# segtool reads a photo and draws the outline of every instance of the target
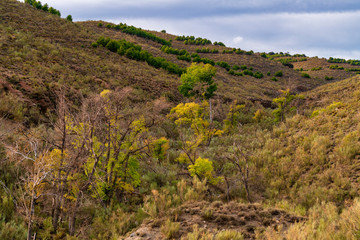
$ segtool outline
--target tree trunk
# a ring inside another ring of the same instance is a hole
[[[33,192],[30,204],[30,210],[28,222],[28,231],[27,240],[32,240],[32,218],[34,214],[34,210],[35,200],[34,194]]]
[[[74,236],[75,235],[76,219],[77,210],[80,202],[80,193],[78,197],[77,197],[75,205],[72,212],[69,217],[69,232],[70,236]]]
[[[210,123],[212,123],[212,117],[213,119],[212,114],[212,102],[210,97],[209,101],[209,105],[210,109],[208,110],[210,110],[209,114],[210,118]]]

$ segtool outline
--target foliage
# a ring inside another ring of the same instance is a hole
[[[306,222],[293,224],[292,226],[283,233],[279,233],[272,229],[268,229],[265,233],[266,239],[281,239],[285,238],[302,239],[358,239],[360,236],[360,227],[359,229],[360,220],[359,216],[360,212],[360,204],[357,198],[352,205],[340,214],[339,213],[335,205],[331,203],[323,203],[315,205],[309,212],[309,218]]]
[[[304,71],[301,75],[302,77],[307,78],[311,78],[309,74],[308,73],[304,73]]]
[[[40,10],[42,10],[46,12],[48,12],[52,14],[56,15],[60,17],[61,15],[60,11],[52,7],[49,8],[47,3],[43,5],[42,5],[40,1],[32,0],[25,0],[25,4],[26,3]]]
[[[228,71],[229,71],[231,67],[227,62],[221,61],[220,62],[216,62],[216,66],[217,65],[223,68],[224,68]]]
[[[283,76],[283,72],[281,70],[276,72],[275,72],[274,76],[277,77],[282,77]]]
[[[216,42],[215,40],[214,44],[215,46],[219,46],[226,47],[224,43],[220,42]]]
[[[181,75],[184,70],[174,63],[168,61],[163,58],[159,57],[153,57],[148,51],[142,50],[142,46],[129,42],[124,39],[120,40],[112,40],[108,38],[101,37],[97,40],[96,45],[101,45],[105,47],[109,50],[113,52],[117,52],[119,55],[123,55],[129,58],[129,59],[133,59],[139,61],[145,61],[150,65],[156,68],[162,68],[166,70],[170,73]]]
[[[301,95],[295,95],[290,92],[290,89],[286,89],[288,90],[281,90],[281,97],[273,99],[273,103],[277,104],[277,110],[276,108],[273,112],[274,117],[275,115],[275,121],[281,121],[281,122],[285,120],[285,114],[290,111],[294,109],[293,107],[290,107],[291,102],[298,98],[303,98],[303,96]]]
[[[178,36],[174,39],[178,41],[183,41],[185,45],[204,45],[211,44],[211,41],[207,39],[198,37],[199,38],[195,38],[194,36]]]
[[[181,77],[182,84],[178,88],[181,94],[187,97],[191,97],[195,96],[201,99],[209,99],[213,97],[217,88],[216,84],[212,78],[215,76],[216,72],[216,68],[215,68],[209,64],[196,64],[192,63],[191,67],[187,68],[186,73],[182,74]]]
[[[73,21],[72,17],[73,16],[69,15],[66,17],[66,21],[67,20],[71,22]]]
[[[171,42],[157,36],[152,33],[149,32],[133,26],[129,26],[126,24],[121,23],[117,25],[110,25],[110,27],[115,29],[120,30],[125,33],[133,35],[154,41],[163,45],[170,46],[171,46]]]
[[[188,168],[189,172],[192,177],[198,176],[204,179],[204,178],[207,179],[208,182],[215,185],[220,181],[223,179],[219,177],[213,177],[214,173],[213,165],[211,161],[208,159],[199,157],[199,158],[196,159],[194,164],[188,166]]]
[[[161,231],[164,235],[166,240],[167,239],[172,239],[177,236],[175,235],[179,232],[180,224],[181,223],[173,222],[169,219],[167,219],[163,225],[161,227]]]
[[[347,60],[339,58],[336,58],[330,57],[328,60],[329,63],[347,63],[353,65],[360,65],[360,60]]]

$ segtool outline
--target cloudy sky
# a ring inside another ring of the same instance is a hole
[[[180,35],[193,35],[197,37],[204,37],[214,41],[223,41],[227,46],[260,52],[277,52],[304,53],[309,56],[330,57],[338,57],[350,59],[360,59],[360,0],[354,0],[61,0],[42,0],[52,6],[60,10],[63,16],[71,14],[75,21],[86,20],[103,20],[115,23],[125,23],[146,29],[157,30],[165,30],[169,33]]]

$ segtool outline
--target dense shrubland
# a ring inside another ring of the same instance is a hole
[[[351,65],[360,65],[360,60],[347,60],[339,58],[334,58],[330,57],[328,60],[329,63],[347,63]]]
[[[159,57],[153,57],[152,54],[142,49],[142,47],[133,43],[129,42],[125,40],[112,40],[109,38],[100,37],[96,42],[92,44],[93,47],[102,46],[106,48],[111,51],[127,57],[134,60],[147,62],[151,66],[158,68],[162,68],[166,70],[170,73],[181,75],[185,71],[174,63],[168,61],[163,58]]]
[[[201,37],[196,38],[193,36],[178,36],[174,39],[178,41],[183,41],[185,45],[206,45],[211,44],[213,43],[209,40],[205,38],[201,38]]]
[[[108,24],[107,27],[122,31],[122,32],[140,37],[154,41],[166,46],[171,46],[171,42],[157,36],[149,32],[133,26],[129,26],[126,24],[121,23],[117,25],[112,24]],[[100,28],[102,26],[101,24]]]

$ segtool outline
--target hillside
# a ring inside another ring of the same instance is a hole
[[[250,50],[235,49],[200,38],[179,36],[101,21],[72,22],[43,10],[14,0],[1,0],[0,5],[0,239],[184,239],[358,239],[359,233],[360,126],[359,122],[360,90],[359,60],[348,61],[341,59],[324,59],[284,53],[255,53]],[[194,94],[188,97],[177,88],[186,77],[203,79],[204,75],[216,84],[215,96],[204,91],[206,85],[195,86]]]
[[[14,1],[8,0],[0,2],[1,26],[1,72],[2,85],[22,101],[39,103],[42,113],[48,107],[54,104],[54,99],[50,92],[62,87],[69,88],[69,92],[87,94],[100,91],[105,88],[114,89],[118,87],[130,86],[143,90],[152,97],[167,96],[176,101],[181,99],[175,88],[179,83],[179,77],[163,70],[154,68],[143,62],[134,61],[122,56],[117,55],[100,48],[95,49],[90,46],[101,36],[109,37],[113,39],[124,39],[138,44],[155,56],[160,56],[183,67],[189,66],[188,62],[179,60],[173,55],[164,53],[160,50],[161,44],[119,31],[115,29],[109,29],[104,26],[108,23],[103,23],[103,27],[98,27],[98,22],[92,22],[72,23],[53,15],[35,9],[31,6]],[[172,48],[184,49],[191,54],[195,53],[197,48],[204,48],[217,49],[220,53],[199,53],[200,57],[206,57],[216,62],[220,61],[227,62],[230,66],[234,65],[252,67],[253,72],[259,71],[265,77],[258,79],[247,75],[243,76],[232,76],[223,68],[217,66],[218,71],[215,80],[219,87],[218,96],[223,99],[230,99],[268,101],[278,95],[278,90],[287,86],[299,92],[310,89],[320,84],[326,83],[322,76],[318,78],[315,72],[312,79],[303,78],[299,72],[284,66],[276,61],[270,61],[257,54],[222,54],[224,50],[232,50],[221,46],[205,45],[186,45],[181,41],[175,40],[175,36],[164,33],[151,32],[160,37],[172,41]],[[270,81],[277,71],[283,71],[283,77],[277,77],[278,82]],[[347,73],[334,74],[335,80],[349,76]],[[339,70],[332,72],[345,72]]]

